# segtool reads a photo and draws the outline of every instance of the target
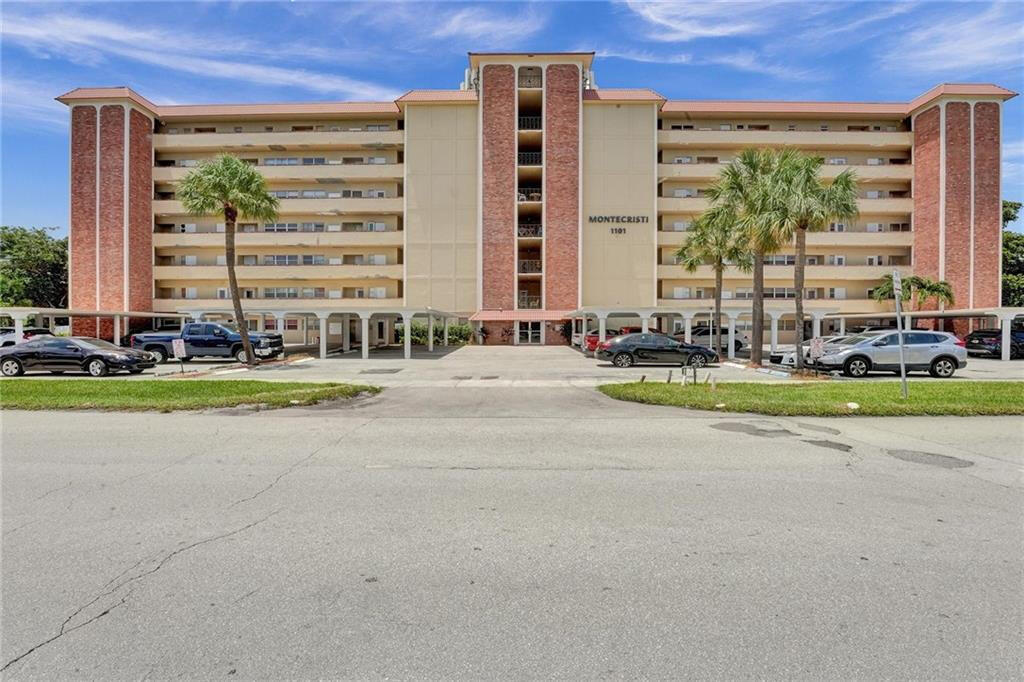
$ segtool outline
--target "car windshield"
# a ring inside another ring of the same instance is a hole
[[[219,326],[224,328],[233,333],[238,333],[239,329],[238,326],[232,323],[219,323]]]
[[[123,350],[122,348],[104,340],[93,338],[86,338],[76,337],[73,340],[80,345],[86,347],[107,350]]]
[[[864,341],[877,337],[877,334],[859,334],[840,339],[830,343],[837,345],[855,345]]]

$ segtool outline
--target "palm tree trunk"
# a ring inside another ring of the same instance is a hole
[[[796,349],[795,364],[797,371],[803,370],[804,364],[803,347],[804,339],[804,322],[803,303],[805,272],[806,229],[802,226],[797,225],[795,238],[796,244],[796,253],[794,269],[796,336]]]
[[[719,353],[723,352],[722,341],[721,316],[722,294],[723,270],[723,265],[719,262],[715,268],[715,299],[714,303],[715,311],[716,330],[715,351]]]
[[[753,278],[752,325],[750,356],[751,364],[758,366],[762,363],[764,300],[763,296],[764,282],[764,252],[759,250],[754,253]]]
[[[247,325],[242,308],[235,269],[235,238],[237,211],[232,206],[226,206],[224,211],[225,215],[225,256],[228,273],[229,288],[233,306],[235,321],[239,329],[246,358],[246,363],[253,366],[256,361],[249,336]]]

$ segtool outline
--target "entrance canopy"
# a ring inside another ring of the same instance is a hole
[[[481,310],[470,317],[470,321],[551,321],[567,319],[573,316],[574,311],[568,310]]]

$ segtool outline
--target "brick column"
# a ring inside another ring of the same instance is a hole
[[[481,262],[482,293],[481,308],[486,309],[511,309],[515,308],[516,208],[516,75],[513,66],[488,64],[482,68],[481,86],[482,186],[481,208],[482,212]],[[489,336],[488,343],[495,342]]]
[[[117,103],[75,104],[71,110],[70,205],[69,246],[70,252],[69,305],[72,309],[152,311],[152,121],[147,115],[127,104]],[[72,321],[73,334],[113,339],[113,319],[81,317]],[[137,326],[148,324],[144,319],[131,322]]]
[[[555,64],[547,67],[545,76],[544,127],[544,269],[545,307],[550,310],[575,310],[579,303],[579,201],[581,76],[578,66],[573,64]]]

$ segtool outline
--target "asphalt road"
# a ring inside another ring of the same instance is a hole
[[[5,679],[328,678],[1020,678],[1023,664],[1022,422],[1015,418],[798,419],[711,415],[613,402],[590,389],[394,389],[352,405],[255,413],[234,411],[191,414],[3,413],[2,662]]]

